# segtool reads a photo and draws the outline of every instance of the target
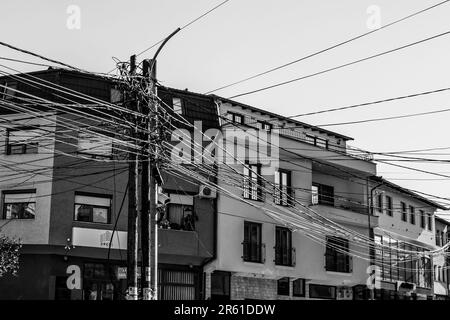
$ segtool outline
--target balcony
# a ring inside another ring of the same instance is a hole
[[[158,243],[159,241],[158,252],[161,254],[173,255],[182,256],[189,256],[203,258],[208,258],[212,255],[209,254],[207,249],[202,246],[199,240],[197,233],[193,231],[189,231],[168,229],[163,229],[161,227],[158,231]]]
[[[282,266],[295,267],[296,263],[296,249],[292,247],[278,247],[274,246],[275,253],[275,257],[274,264],[278,266]]]
[[[344,223],[361,227],[368,227],[368,223],[369,223],[367,210],[365,206],[361,203],[351,200],[335,196],[333,201],[318,201],[317,196],[313,195],[311,208],[322,215],[337,222]],[[373,228],[378,226],[378,217],[371,215],[370,218],[370,227]]]

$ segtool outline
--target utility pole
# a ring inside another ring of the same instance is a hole
[[[155,236],[155,231],[156,221],[155,223],[156,208],[155,189],[156,183],[154,174],[156,165],[154,157],[157,151],[153,149],[152,136],[154,133],[151,131],[156,129],[156,124],[154,120],[157,117],[156,108],[153,98],[156,93],[154,80],[156,74],[155,69],[155,65],[148,60],[143,60],[143,76],[146,87],[146,91],[148,99],[148,105],[143,109],[143,113],[147,115],[144,127],[147,127],[147,132],[143,138],[145,141],[143,151],[148,150],[148,154],[142,162],[142,181],[141,192],[142,198],[141,237],[142,259],[142,274],[145,275],[142,282],[142,294],[143,300],[154,300],[156,293],[156,286],[154,280],[157,268],[155,265],[156,261],[155,248],[156,241]]]
[[[128,221],[127,244],[127,300],[138,300],[138,283],[137,272],[138,250],[138,225],[137,202],[136,196],[138,175],[135,173],[138,169],[137,160],[135,153],[137,148],[130,147],[129,158],[129,166],[128,175],[129,181],[128,204]],[[135,94],[133,93],[127,95],[127,100],[130,100],[130,109],[137,111],[137,104]],[[134,55],[130,57],[130,74],[132,77],[135,73],[136,67],[136,56]],[[134,139],[136,136],[136,129],[131,127],[130,134]]]
[[[143,69],[144,95],[147,99],[147,103],[140,104],[141,108],[134,108],[146,116],[142,126],[147,129],[144,134],[137,135],[144,141],[141,145],[141,152],[133,169],[130,159],[130,172],[136,172],[134,178],[135,183],[130,190],[130,196],[134,190],[137,194],[129,203],[129,210],[133,206],[129,213],[136,216],[129,217],[128,242],[130,246],[128,250],[128,260],[129,266],[127,267],[129,287],[137,284],[137,276],[132,272],[137,269],[137,244],[133,241],[137,239],[137,217],[140,216],[141,222],[141,235],[140,233],[142,255],[141,272],[142,300],[156,300],[158,295],[157,290],[158,263],[157,258],[157,250],[158,244],[156,218],[156,185],[157,165],[159,150],[158,146],[160,142],[158,116],[158,103],[155,102],[157,93],[156,88],[156,58],[163,47],[171,37],[182,29],[178,28],[163,41],[152,59],[143,61]],[[131,56],[131,82],[135,74],[136,64],[135,60],[136,56]],[[141,101],[141,96],[134,93],[133,102],[138,105]],[[136,285],[132,292],[137,294],[130,298],[138,297]],[[140,210],[135,210],[138,202],[140,203]],[[140,185],[137,180],[141,176]],[[137,159],[134,155],[132,159]]]
[[[148,133],[146,138],[148,147],[147,150],[151,150],[148,156],[147,161],[143,162],[142,175],[142,216],[141,235],[142,259],[142,272],[145,272],[145,278],[142,291],[144,300],[157,300],[157,255],[156,250],[157,242],[156,209],[156,158],[159,151],[157,147],[158,141],[156,141],[158,133],[158,114],[157,103],[154,102],[154,96],[157,94],[156,89],[156,60],[143,60],[143,75],[146,86],[146,90],[148,98],[146,125]]]

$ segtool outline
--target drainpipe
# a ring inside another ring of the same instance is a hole
[[[383,185],[383,181],[374,187],[371,188],[369,193],[370,181],[370,177],[367,177],[366,189],[368,199],[367,200],[368,205],[367,207],[368,223],[369,237],[372,241],[374,244],[374,233],[372,228],[371,227],[370,219],[374,214],[373,198],[373,194],[375,190],[376,189]],[[374,248],[369,245],[369,249],[370,265],[374,265]],[[370,289],[370,300],[374,300],[375,296],[374,292],[375,288]]]

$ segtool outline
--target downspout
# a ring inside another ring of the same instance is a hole
[[[370,177],[367,177],[366,183],[367,201],[368,206],[367,207],[368,224],[369,236],[370,240],[371,238],[371,242],[369,245],[369,249],[370,265],[375,265],[374,260],[375,262],[375,256],[374,258],[375,253],[374,246],[370,244],[374,244],[374,233],[370,220],[374,213],[373,196],[373,192],[378,188],[384,184],[383,182],[380,183],[374,187],[371,188],[369,193],[370,183]],[[375,288],[370,289],[370,300],[374,300],[375,298]]]

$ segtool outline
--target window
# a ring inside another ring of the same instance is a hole
[[[421,228],[425,228],[426,227],[426,223],[425,214],[423,210],[419,210],[420,216],[420,222]]]
[[[248,165],[248,164],[244,166],[244,191],[243,195],[245,199],[249,199],[253,200],[262,201],[262,188],[261,169],[261,165]]]
[[[316,137],[316,146],[328,149],[328,141],[327,139],[323,139],[318,137]]]
[[[275,175],[274,202],[279,205],[288,206],[292,204],[291,193],[292,189],[291,188],[291,172],[279,170],[280,171],[275,171]]]
[[[281,227],[276,227],[275,251],[275,265],[292,266],[293,264],[293,258],[292,237],[292,233],[289,229]]]
[[[332,186],[325,185],[314,183],[313,184],[312,194],[313,198],[313,205],[314,203],[315,205],[314,200],[317,201],[317,204],[321,204],[334,206],[334,187]]]
[[[351,258],[348,254],[349,248],[349,243],[347,239],[336,237],[327,237],[326,250],[325,257],[326,255],[326,262],[325,269],[328,271],[347,273],[352,272],[351,264],[352,264]]]
[[[173,106],[173,110],[175,114],[177,114],[182,115],[183,113],[182,105],[182,101],[181,99],[177,97],[173,97],[172,102]]]
[[[195,222],[197,218],[196,214],[195,214],[193,205],[180,204],[176,203],[169,203],[167,207],[167,215],[166,217],[168,225],[171,229],[178,230],[195,231]]]
[[[272,128],[272,124],[269,123],[264,121],[257,121],[257,125],[260,130],[265,130],[263,131],[271,132]]]
[[[0,99],[7,100],[12,100],[16,94],[17,86],[17,82],[15,81],[10,81],[12,82],[8,82],[2,83],[0,85]]]
[[[383,212],[383,194],[379,193],[377,196],[377,211],[381,213]]]
[[[432,231],[432,222],[433,218],[432,220],[432,215],[430,214],[428,214],[428,230],[431,231]]]
[[[282,295],[289,296],[290,294],[290,287],[289,289],[290,282],[289,277],[285,277],[280,279],[277,281],[277,293],[278,295]]]
[[[318,189],[319,189],[317,185],[313,185],[311,190],[313,191],[311,191],[312,197],[312,204],[314,205],[319,204],[319,197],[318,193],[319,193]]]
[[[7,129],[6,146],[6,152],[8,155],[21,154],[34,154],[38,153],[38,139],[42,136],[42,132],[39,131],[39,129],[27,128],[20,128],[16,129]]]
[[[200,281],[198,272],[194,271],[174,270],[158,268],[158,300],[199,300],[199,290],[197,285]]]
[[[441,234],[440,230],[436,230],[436,237],[435,235],[436,240],[436,244],[437,246],[441,246]]]
[[[93,196],[81,194],[75,194],[75,211],[74,220],[77,221],[99,223],[110,223],[110,218],[111,214],[110,210],[111,204],[111,197],[105,197]]]
[[[387,215],[392,217],[393,215],[393,208],[392,197],[388,196],[385,197],[386,203],[386,211]]]
[[[94,157],[94,158],[101,157],[111,158],[112,156],[113,143],[112,138],[105,135],[103,131],[99,131],[98,135],[94,132],[78,132],[78,152],[84,154]]]
[[[332,299],[336,299],[336,287],[332,286],[320,285],[314,284],[310,284],[309,287],[309,297],[311,298]]]
[[[401,220],[406,222],[407,220],[407,210],[406,203],[402,202],[401,203]]]
[[[305,279],[297,279],[293,281],[293,296],[296,297],[305,297]]]
[[[329,141],[326,139],[315,136],[310,135],[306,134],[306,142],[314,145],[320,147],[328,149],[329,147]]]
[[[215,271],[211,274],[211,300],[217,301],[226,300],[230,300],[230,284],[231,272]]]
[[[415,208],[413,206],[409,206],[410,216],[410,223],[414,225],[416,224],[415,219]]]
[[[3,191],[3,215],[4,219],[34,219],[35,217],[36,195],[35,190],[25,190],[21,191]]]
[[[240,124],[244,124],[244,117],[243,115],[229,112],[228,115],[228,119],[230,119],[233,123]]]
[[[261,233],[262,225],[258,223],[249,222],[245,221],[244,224],[244,232],[243,253],[243,257],[244,261],[252,262],[261,263],[263,262],[262,255],[262,248],[263,246],[261,242]]]

